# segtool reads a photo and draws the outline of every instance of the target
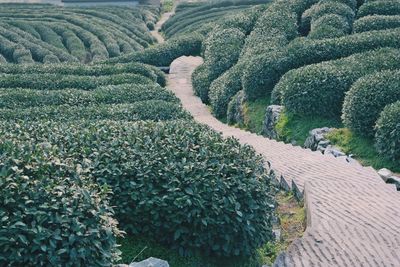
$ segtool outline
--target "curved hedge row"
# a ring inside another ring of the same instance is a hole
[[[137,123],[115,122],[80,123],[28,122],[18,127],[13,124],[3,124],[2,132],[9,132],[3,136],[17,141],[26,138],[26,131],[32,139],[41,141],[50,145],[62,143],[63,149],[58,156],[63,163],[66,158],[72,163],[81,164],[83,170],[90,169],[90,178],[101,184],[108,184],[113,191],[111,205],[115,207],[116,216],[122,228],[129,233],[137,233],[155,239],[172,247],[184,251],[201,249],[203,252],[229,256],[250,254],[253,250],[272,238],[271,221],[273,202],[269,187],[269,180],[263,169],[263,160],[250,146],[242,146],[234,138],[223,139],[220,134],[192,122],[175,121],[166,123],[142,122]]]
[[[325,31],[327,26],[327,25],[320,23],[316,23],[316,21],[326,16],[331,15],[337,15],[343,18],[348,25],[342,25],[343,23],[336,24],[329,21],[329,19],[325,19],[325,22],[330,22],[330,26],[335,28],[337,30],[343,32],[343,35],[350,33],[351,26],[354,20],[355,16],[355,12],[351,7],[346,4],[338,2],[334,2],[322,1],[314,5],[303,13],[301,18],[300,31],[304,34],[310,33],[313,37],[315,35],[314,31],[321,31],[320,27],[325,27]],[[330,32],[326,32],[324,37],[336,37],[335,35],[330,36]],[[333,27],[337,25],[339,27]],[[337,31],[333,31],[334,33]]]
[[[334,14],[328,14],[330,15],[325,15],[316,20],[313,20],[311,24],[311,28],[309,33],[307,37],[309,38],[316,39],[331,38],[335,38],[347,35],[351,32],[351,24],[342,16]]]
[[[95,185],[89,180],[87,171],[58,157],[62,152],[62,148],[47,142],[40,142],[33,143],[26,134],[29,130],[30,123],[21,125],[7,122],[0,122],[0,134],[2,138],[0,145],[1,155],[0,163],[2,167],[0,189],[0,252],[0,265],[5,266],[44,266],[48,265],[59,266],[78,266],[87,265],[110,266],[119,259],[115,235],[120,235],[116,226],[116,222],[112,217],[114,213],[109,203],[109,193],[106,188]],[[37,130],[42,128],[42,124],[36,124]],[[37,140],[45,141],[39,135]],[[51,130],[47,133],[52,134]]]
[[[324,117],[339,117],[341,114],[343,101],[345,93],[358,78],[380,70],[400,69],[400,50],[396,49],[385,48],[379,50],[360,53],[346,58],[310,65],[297,69],[292,70],[285,74],[276,86],[274,96],[276,100],[277,91],[282,97],[282,103],[288,111],[300,115],[306,115],[319,114]]]
[[[216,117],[221,118],[226,117],[227,113],[228,105],[231,99],[241,88],[241,80],[237,78],[240,77],[242,70],[241,64],[237,64],[231,68],[211,83],[209,91],[209,98],[213,113]]]
[[[357,15],[358,18],[364,17],[370,15],[400,15],[400,2],[396,0],[386,0],[382,1],[368,1],[359,7]]]
[[[400,15],[394,16],[376,15],[372,15],[374,16],[366,16],[356,20],[353,26],[353,30],[356,34],[357,33],[376,30],[382,30],[394,28],[400,28]]]
[[[105,64],[126,63],[133,61],[156,66],[169,66],[172,62],[172,61],[181,56],[195,56],[200,54],[202,42],[205,36],[197,33],[185,35],[179,37],[170,39],[164,43],[158,45],[153,47],[148,48],[143,51],[125,55],[108,60],[104,62]]]
[[[126,104],[110,104],[106,105],[102,104],[92,104],[85,106],[74,106],[72,109],[70,105],[63,105],[36,107],[14,110],[16,109],[0,109],[0,120],[22,120],[26,121],[43,120],[67,121],[76,120],[83,120],[94,121],[103,120],[126,121],[152,120],[155,121],[165,120],[186,119],[190,118],[189,114],[183,111],[180,104],[161,100],[147,100]]]
[[[114,104],[131,103],[150,100],[162,100],[164,101],[178,103],[178,100],[172,92],[155,84],[141,85],[143,84],[122,84],[120,85],[111,85],[97,88],[91,91],[86,91],[74,89],[52,90],[43,90],[21,89],[17,88],[9,89],[0,89],[0,108],[15,109],[34,107],[38,107],[50,105],[64,105],[77,106],[81,105],[86,106],[92,104]]]
[[[353,84],[351,88],[347,93],[344,101],[342,118],[345,125],[353,131],[361,135],[373,136],[374,132],[374,126],[383,108],[387,105],[400,100],[400,70],[394,71],[385,71],[379,72],[369,75],[363,77]]]
[[[198,69],[193,72],[192,77],[193,87],[196,94],[201,98],[203,102],[208,103],[209,99],[208,93],[210,89],[211,83],[227,70],[236,64],[242,47],[244,44],[245,35],[239,30],[234,28],[224,29],[216,28],[211,32],[203,43],[204,51],[204,63]]]
[[[400,104],[400,100],[394,103],[385,107],[383,111],[382,111],[376,124],[376,134],[375,138],[377,150],[385,157],[391,158],[392,160],[396,161],[400,160]]]
[[[159,10],[151,7],[122,8],[114,7],[99,7],[92,9],[73,7],[60,7],[45,5],[38,5],[34,6],[27,4],[13,5],[1,4],[0,13],[0,30],[2,35],[30,50],[35,62],[46,63],[45,58],[51,57],[51,62],[55,62],[56,56],[60,62],[96,62],[120,55],[142,50],[155,42],[146,24],[150,25],[155,22],[159,14]]]
[[[100,64],[93,65],[73,64],[47,64],[43,65],[31,64],[16,65],[14,64],[0,65],[0,73],[7,74],[51,74],[66,75],[89,76],[100,76],[120,74],[138,74],[158,82],[160,85],[165,86],[165,76],[163,72],[157,68],[149,65],[141,64],[143,63],[132,62],[132,63],[108,65]]]
[[[70,75],[50,74],[44,73],[42,74],[0,74],[0,88],[26,88],[40,90],[53,90],[69,88],[73,88],[85,90],[92,90],[99,86],[115,84],[133,83],[146,84],[151,84],[152,80],[141,75],[135,74],[118,74],[106,76],[88,76]]]
[[[307,65],[349,56],[355,53],[359,53],[370,50],[383,47],[400,47],[400,29],[393,29],[382,31],[373,31],[346,36],[338,38],[315,40],[304,38],[299,38],[293,41],[282,51],[267,53],[252,58],[245,66],[243,71],[242,82],[243,88],[248,96],[251,100],[270,93],[275,85],[284,74],[290,70],[294,69]]]

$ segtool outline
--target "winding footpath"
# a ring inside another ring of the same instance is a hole
[[[181,101],[184,108],[189,111],[197,122],[205,124],[226,136],[232,136],[238,139],[241,143],[250,145],[265,158],[267,167],[273,169],[281,185],[303,197],[307,212],[307,227],[303,237],[298,239],[291,244],[286,252],[279,256],[274,266],[301,266],[305,267],[318,266],[324,267],[331,266],[369,266],[373,267],[382,266],[400,267],[400,194],[393,185],[385,184],[374,169],[346,162],[333,157],[299,147],[268,139],[246,131],[226,125],[213,117],[208,107],[201,102],[199,98],[194,95],[191,80],[191,75],[194,69],[202,63],[202,59],[198,57],[182,57],[177,59],[171,64],[168,79],[168,88],[173,91]]]

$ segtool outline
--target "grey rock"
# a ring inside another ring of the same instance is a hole
[[[281,229],[273,229],[272,232],[276,241],[280,241],[282,237],[281,236]]]
[[[326,134],[333,130],[332,128],[324,127],[323,128],[319,128],[313,129],[309,132],[309,135],[306,140],[304,144],[304,148],[309,148],[314,151],[319,150],[319,151],[323,151],[326,146],[329,145],[329,142],[325,137]],[[320,142],[322,144],[319,146]]]
[[[152,257],[149,258],[140,262],[134,262],[129,265],[129,267],[169,267],[169,265],[167,261]]]
[[[400,177],[398,177],[393,175],[387,179],[387,183],[395,184],[396,186],[397,191],[400,191]]]
[[[387,182],[387,180],[391,177],[393,173],[389,170],[385,168],[381,168],[383,169],[378,170],[378,173],[382,179],[386,182]]]
[[[273,267],[284,267],[288,266],[286,262],[286,254],[285,252],[281,252],[277,257],[273,265]]]
[[[328,155],[326,154],[331,154],[336,157],[344,157],[347,155],[341,151],[337,148],[331,145],[328,145],[325,150],[324,153],[324,154]]]
[[[244,91],[240,90],[232,99],[229,103],[228,105],[227,118],[228,124],[232,125],[233,124],[244,125],[244,113],[245,115],[244,109],[244,105],[247,101],[247,97]]]
[[[280,115],[283,110],[284,107],[279,105],[271,105],[266,108],[266,113],[264,121],[262,133],[267,137],[273,139],[277,139],[278,135],[275,129],[275,127],[279,119]]]

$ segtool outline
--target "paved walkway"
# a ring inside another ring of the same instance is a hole
[[[211,115],[208,107],[203,104],[193,93],[191,82],[191,74],[196,67],[202,63],[202,59],[197,57],[181,57],[172,63],[168,80],[168,86],[180,99],[184,108],[190,112],[196,121],[207,125],[226,136],[235,136],[241,143],[251,145],[271,163],[272,169],[282,177],[282,182],[287,184],[290,189],[296,188],[304,194],[304,199],[307,211],[307,227],[304,236],[291,244],[283,260],[276,266],[302,266],[306,267],[315,266],[374,266],[400,266],[400,194],[396,190],[394,185],[385,184],[373,169],[347,163],[329,156],[272,140],[223,124]]]

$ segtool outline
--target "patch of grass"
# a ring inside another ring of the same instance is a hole
[[[387,168],[395,172],[400,172],[400,166],[399,162],[395,162],[385,158],[378,154],[375,148],[374,143],[372,139],[360,136],[355,134],[346,128],[340,128],[333,131],[326,136],[331,142],[333,144],[338,147],[347,154],[353,154],[354,158],[358,160],[361,164],[374,167],[376,169]]]
[[[163,0],[162,2],[161,13],[163,13],[172,12],[172,11],[174,7],[174,0]]]
[[[121,245],[122,257],[121,263],[129,263],[133,261],[141,261],[150,257],[156,257],[168,261],[171,267],[259,267],[265,264],[272,264],[280,252],[286,250],[290,243],[295,239],[301,237],[305,227],[305,210],[295,199],[293,195],[280,192],[275,195],[278,203],[277,213],[281,221],[282,240],[277,242],[269,242],[260,248],[256,250],[252,256],[244,257],[218,257],[206,255],[200,253],[190,256],[182,256],[176,251],[159,244],[155,241],[149,240],[142,237],[132,236],[118,239],[118,243]]]
[[[270,104],[270,100],[269,96],[264,98],[258,99],[254,101],[248,101],[245,105],[244,110],[245,116],[244,121],[245,125],[245,129],[251,132],[259,134],[261,133],[265,116],[266,107]]]
[[[299,145],[303,145],[308,135],[310,130],[317,128],[326,127],[333,127],[338,128],[343,126],[339,119],[329,119],[317,117],[301,117],[290,114],[286,112],[282,112],[278,122],[276,126],[276,130],[281,140],[285,142],[290,142],[294,140]]]

